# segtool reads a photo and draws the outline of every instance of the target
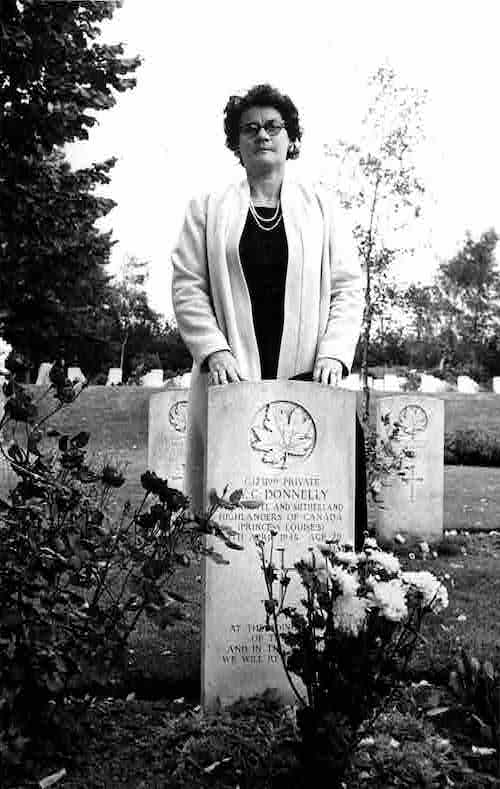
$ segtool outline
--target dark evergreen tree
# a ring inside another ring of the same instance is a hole
[[[97,350],[103,346],[101,308],[108,277],[104,269],[110,258],[111,237],[96,228],[95,221],[109,213],[114,203],[95,194],[96,187],[108,182],[114,159],[73,173],[62,152],[63,144],[87,138],[89,130],[96,122],[96,111],[114,106],[116,93],[134,87],[133,74],[140,60],[124,58],[123,46],[99,43],[101,21],[111,17],[119,2],[35,2],[31,0],[3,0],[0,9],[0,110],[2,130],[0,141],[0,326],[1,334],[35,366],[43,359],[50,360],[61,343],[70,362],[77,354],[83,366],[83,355],[95,361]]]

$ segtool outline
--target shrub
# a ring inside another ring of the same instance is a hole
[[[421,375],[415,370],[409,370],[407,374],[407,380],[403,385],[402,390],[406,392],[414,391],[418,391],[420,387],[421,383]]]
[[[465,429],[445,434],[444,453],[444,462],[448,465],[464,465],[496,467],[500,466],[500,439],[483,431],[472,429]]]
[[[398,447],[398,440],[400,432],[400,424],[396,421],[391,424],[390,414],[386,413],[381,416],[382,425],[385,430],[385,436],[372,425],[364,424],[364,437],[366,464],[367,489],[374,503],[383,508],[383,488],[391,484],[391,477],[399,476],[404,478],[408,470],[408,462],[414,455],[414,451],[404,447]]]
[[[52,410],[45,416],[39,417],[39,403],[12,377],[3,387],[8,398],[0,427],[7,435],[6,446],[0,445],[0,451],[20,479],[6,500],[0,500],[0,759],[3,764],[21,762],[28,743],[42,734],[45,752],[52,736],[60,734],[65,695],[83,683],[106,684],[111,676],[125,665],[127,640],[140,617],[145,615],[163,629],[183,618],[184,599],[170,590],[173,575],[188,564],[193,553],[204,553],[203,535],[209,533],[223,538],[229,547],[236,547],[212,520],[217,504],[202,516],[189,512],[187,498],[149,470],[140,477],[145,494],[136,511],[128,503],[113,520],[113,492],[125,483],[121,469],[107,463],[99,469],[91,468],[85,456],[90,434],[83,431],[64,436],[47,426],[51,416],[76,398],[81,390],[69,382],[60,368],[51,374]]]

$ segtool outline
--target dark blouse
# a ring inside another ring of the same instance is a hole
[[[277,375],[279,353],[283,328],[284,314],[284,299],[288,257],[288,247],[283,219],[275,229],[268,231],[261,230],[249,211],[239,246],[239,253],[250,296],[255,330],[261,365],[261,374],[263,379],[275,379]],[[273,215],[275,208],[259,207],[256,212],[265,219]]]

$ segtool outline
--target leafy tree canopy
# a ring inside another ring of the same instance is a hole
[[[0,111],[2,118],[2,135],[0,140],[0,323],[2,334],[36,366],[40,361],[53,359],[55,345],[64,344],[68,358],[91,337],[96,338],[97,326],[102,322],[101,305],[108,278],[105,272],[112,244],[110,234],[99,231],[94,224],[112,209],[114,202],[96,195],[95,189],[109,181],[114,159],[73,172],[61,151],[65,143],[87,138],[89,129],[97,122],[96,112],[114,105],[117,93],[134,87],[133,73],[140,63],[137,58],[124,58],[123,46],[103,44],[98,41],[101,23],[112,16],[119,2],[36,2],[32,0],[3,0],[0,10],[0,34],[2,45],[0,72]]]
[[[450,261],[441,264],[438,271],[437,282],[443,301],[443,311],[449,316],[449,325],[453,328],[458,338],[477,343],[484,342],[499,325],[500,289],[500,274],[495,257],[495,250],[500,237],[494,229],[489,229],[481,234],[480,239],[474,240],[468,232],[462,248]]]

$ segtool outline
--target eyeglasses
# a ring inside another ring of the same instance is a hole
[[[285,129],[285,123],[274,120],[269,120],[262,124],[255,122],[245,123],[240,126],[240,132],[246,136],[252,138],[257,136],[262,128],[268,136],[277,136],[284,127]]]

